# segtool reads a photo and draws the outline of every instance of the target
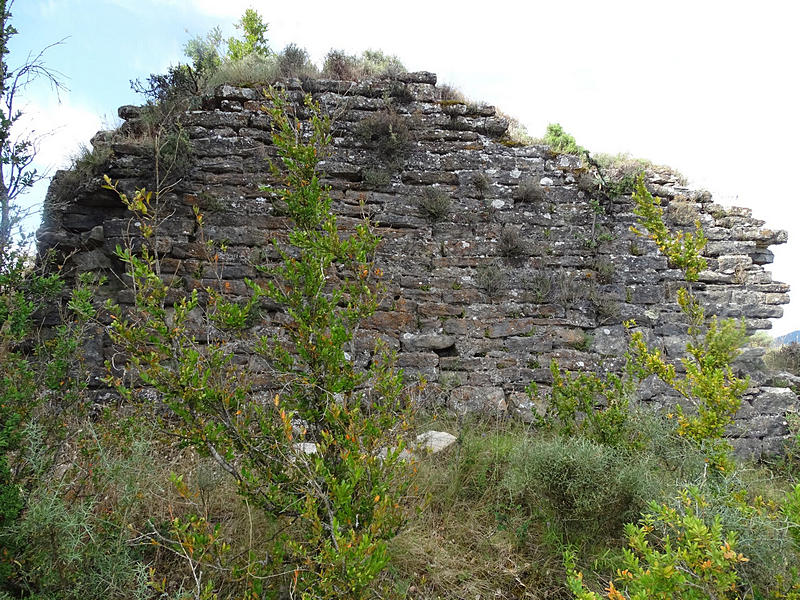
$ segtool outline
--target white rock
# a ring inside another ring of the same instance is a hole
[[[491,204],[493,208],[498,209],[502,208],[505,204],[506,203],[502,200],[498,199],[494,200],[493,200]]]
[[[309,455],[317,453],[317,445],[312,442],[301,442],[293,444],[293,448],[296,452]]]
[[[432,430],[421,434],[416,437],[416,445],[417,449],[425,449],[432,453],[437,453],[444,450],[456,442],[456,436],[446,432]]]
[[[552,179],[548,177],[542,177],[539,182],[541,186],[553,186],[554,183]]]

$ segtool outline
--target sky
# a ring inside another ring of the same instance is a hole
[[[473,99],[494,104],[523,123],[534,137],[543,134],[547,124],[556,121],[592,152],[625,153],[671,166],[687,176],[692,186],[709,190],[720,204],[750,207],[772,229],[787,229],[790,243],[774,248],[773,276],[800,291],[800,272],[795,262],[800,255],[800,186],[792,185],[800,163],[800,37],[797,33],[800,4],[791,0],[727,1],[703,0],[658,2],[609,0],[494,1],[490,3],[406,0],[402,2],[335,1],[273,2],[244,0],[16,0],[11,13],[19,34],[11,40],[10,65],[54,42],[62,42],[48,50],[44,63],[60,74],[69,89],[58,96],[43,83],[26,89],[23,126],[42,137],[37,158],[39,169],[53,171],[69,164],[69,158],[99,130],[118,125],[117,106],[143,102],[130,88],[130,79],[144,78],[182,60],[184,42],[219,25],[226,36],[235,34],[233,24],[248,7],[258,10],[270,27],[268,34],[274,50],[293,42],[307,49],[318,65],[331,47],[355,53],[374,48],[398,56],[409,70],[429,70]],[[800,297],[773,326],[774,335],[800,329]],[[41,203],[46,189],[46,181],[30,192],[27,202]]]

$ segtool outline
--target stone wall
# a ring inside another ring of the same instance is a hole
[[[588,189],[585,169],[576,157],[551,153],[546,146],[518,147],[505,136],[508,123],[493,107],[443,99],[433,74],[423,72],[361,83],[325,80],[283,82],[295,102],[308,92],[334,117],[332,152],[321,165],[327,174],[341,226],[348,226],[365,213],[378,223],[386,288],[380,310],[364,324],[355,359],[365,363],[377,336],[399,350],[399,363],[410,378],[426,377],[430,399],[458,410],[511,413],[529,418],[534,410],[523,388],[532,380],[547,390],[552,358],[568,369],[620,369],[627,342],[623,321],[634,318],[651,344],[663,348],[669,358],[679,358],[686,343],[686,326],[673,298],[683,279],[658,253],[653,243],[630,232],[634,219],[630,197],[609,198]],[[189,160],[163,199],[159,245],[163,269],[175,282],[175,295],[216,281],[203,258],[206,250],[192,211],[196,204],[205,215],[205,237],[227,245],[219,256],[225,288],[235,295],[248,293],[242,279],[260,277],[253,264],[269,256],[268,240],[285,235],[288,221],[258,187],[269,180],[268,160],[274,156],[261,90],[224,86],[181,119],[192,148]],[[669,172],[648,169],[649,186],[663,201],[671,228],[690,229],[699,218],[710,241],[705,252],[710,266],[694,287],[712,314],[745,318],[750,331],[768,328],[788,299],[788,285],[774,282],[763,266],[773,261],[769,246],[787,241],[785,232],[769,230],[746,209],[716,206],[708,193],[683,188]],[[50,188],[44,224],[39,232],[40,250],[58,248],[74,272],[98,269],[122,272],[113,250],[134,229],[119,200],[94,177],[72,187],[63,184],[68,175],[59,172]],[[747,350],[738,365],[753,376],[734,435],[738,447],[754,454],[775,451],[787,434],[783,413],[797,400],[787,389],[769,387],[760,366],[760,349]],[[152,150],[141,142],[141,109],[122,106],[123,125],[118,132],[101,132],[91,141],[96,148],[111,150],[111,160],[101,168],[125,189],[154,185]],[[114,353],[101,330],[89,346],[90,358],[98,365]],[[132,300],[121,279],[112,276],[102,293],[125,303]],[[665,402],[666,390],[648,380],[640,389],[641,399]],[[267,323],[280,324],[280,314],[265,308]],[[389,141],[379,128],[388,121],[392,124]]]

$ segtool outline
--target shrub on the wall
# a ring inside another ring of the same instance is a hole
[[[443,220],[450,214],[452,206],[452,201],[449,195],[444,191],[438,188],[431,187],[424,190],[418,201],[418,207],[421,214],[426,218],[432,222],[438,222]]]

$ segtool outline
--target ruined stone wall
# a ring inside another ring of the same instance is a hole
[[[334,119],[332,148],[323,165],[343,227],[366,214],[379,224],[381,265],[387,286],[380,310],[363,325],[356,359],[364,363],[377,336],[399,351],[399,364],[410,378],[426,377],[430,399],[456,409],[529,415],[535,410],[523,388],[532,381],[547,389],[552,358],[568,369],[620,369],[627,342],[623,322],[634,318],[651,344],[663,348],[669,358],[679,358],[686,343],[686,326],[674,300],[682,273],[670,268],[652,243],[630,232],[634,219],[630,197],[606,198],[581,183],[586,171],[577,157],[553,154],[544,146],[519,147],[504,137],[508,123],[491,107],[443,99],[432,73],[410,73],[394,79],[358,83],[322,80],[284,82],[296,102],[309,92]],[[235,295],[248,293],[243,278],[260,278],[254,264],[269,255],[268,240],[285,235],[289,223],[258,185],[269,181],[268,160],[274,156],[261,90],[224,86],[181,119],[192,150],[178,182],[164,196],[159,244],[163,272],[175,281],[174,295],[216,282],[204,258],[206,250],[192,211],[196,204],[205,215],[205,237],[227,245],[219,256],[225,288]],[[767,329],[788,299],[788,285],[774,282],[762,266],[773,261],[768,246],[785,242],[786,232],[769,230],[746,209],[726,209],[714,204],[709,194],[684,188],[668,172],[648,171],[650,189],[663,199],[670,227],[690,229],[699,218],[710,241],[705,251],[710,266],[694,287],[712,314],[745,318],[750,330]],[[39,233],[40,249],[59,248],[75,271],[102,269],[122,272],[112,252],[132,229],[129,214],[96,177],[70,189],[60,172],[50,189],[45,221]],[[738,363],[754,377],[733,434],[737,446],[752,453],[776,450],[787,432],[783,415],[796,398],[789,390],[770,387],[759,367],[761,350],[749,349]],[[119,113],[126,122],[118,132],[100,132],[91,143],[112,153],[103,169],[126,190],[153,184],[153,154],[136,138],[142,131],[141,110],[124,106]],[[390,114],[409,130],[408,143],[387,147],[379,134],[370,137],[369,119]],[[99,365],[114,354],[101,329],[89,346],[90,360]],[[121,279],[112,276],[102,293],[125,303],[132,300]],[[639,391],[644,400],[665,401],[665,390],[650,380]],[[264,318],[279,326],[280,314],[267,311]]]

